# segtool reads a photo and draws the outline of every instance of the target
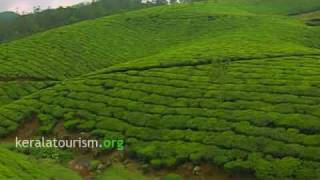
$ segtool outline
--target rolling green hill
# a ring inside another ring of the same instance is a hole
[[[203,59],[211,59],[215,57],[241,57],[264,56],[270,54],[296,54],[313,53],[318,51],[320,35],[317,28],[309,28],[297,20],[283,16],[258,14],[253,14],[229,5],[218,5],[214,3],[199,3],[191,5],[168,6],[147,9],[89,21],[53,30],[13,42],[0,45],[0,78],[4,81],[24,82],[51,83],[112,66],[125,62],[134,62],[134,64],[147,62],[192,60]],[[10,95],[0,92],[1,96],[6,99],[16,100],[20,96],[10,99]],[[272,46],[267,46],[266,43],[272,43]]]
[[[263,0],[208,0],[219,4],[225,4],[234,7],[245,9],[251,12],[269,14],[284,14],[282,15],[298,14],[312,11],[319,10],[320,8],[319,2],[316,0],[267,0],[269,1]]]
[[[223,55],[230,56],[234,54],[238,56],[241,53],[247,56],[254,53],[258,54],[269,53],[293,53],[306,52],[318,47],[320,35],[316,34],[318,29],[309,28],[300,22],[283,16],[254,14],[226,5],[218,5],[214,3],[199,3],[191,5],[185,5],[169,7],[165,6],[147,9],[84,22],[53,30],[10,43],[0,44],[1,77],[5,78],[20,77],[27,77],[60,80],[83,74],[112,65],[154,55],[175,52],[181,50],[185,52],[177,55],[190,53],[199,54],[197,58],[202,58],[201,52],[206,51],[203,56]],[[272,43],[274,46],[265,46],[266,42]],[[208,52],[207,51],[214,48],[216,52]]]
[[[230,0],[215,1],[151,8],[88,21],[38,34],[24,39],[0,45],[0,64],[1,97],[6,100],[0,101],[0,135],[5,136],[15,131],[20,123],[36,116],[40,123],[39,133],[49,134],[58,122],[63,122],[66,129],[73,132],[89,132],[93,136],[99,138],[124,138],[128,144],[130,157],[151,164],[153,168],[173,167],[186,162],[197,164],[206,162],[221,166],[234,173],[252,174],[261,179],[320,179],[320,88],[319,84],[320,78],[320,29],[316,26],[309,26],[295,17],[285,15],[311,11],[320,6],[320,2],[299,0],[296,4],[286,1],[244,1],[240,4]]]
[[[78,180],[83,179],[79,175],[72,171],[59,165],[58,165],[51,161],[47,160],[36,160],[26,156],[10,151],[0,146],[0,179],[15,180],[25,179],[44,180]]]
[[[13,12],[9,11],[5,12],[0,12],[0,20],[5,21],[10,21],[18,17],[19,15]]]

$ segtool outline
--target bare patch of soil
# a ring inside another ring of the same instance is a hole
[[[38,120],[35,116],[31,118],[31,119],[23,121],[14,133],[10,134],[6,137],[2,139],[1,138],[1,142],[14,142],[17,136],[20,139],[30,139],[35,136],[37,135],[38,129],[40,125]]]
[[[158,177],[162,177],[166,175],[166,174],[173,173],[180,175],[183,179],[184,180],[253,180],[255,179],[253,175],[240,175],[232,174],[227,172],[222,168],[215,166],[207,164],[205,164],[199,165],[199,174],[197,175],[194,174],[194,168],[195,166],[191,163],[186,163],[184,164],[179,166],[174,169],[150,170],[152,171],[146,174],[150,175],[154,175]]]
[[[73,170],[77,172],[86,180],[90,180],[94,179],[94,174],[90,169],[90,163],[91,159],[85,156],[79,156],[72,160],[68,163],[68,167]]]

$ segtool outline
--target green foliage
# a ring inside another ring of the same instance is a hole
[[[11,21],[18,17],[19,15],[13,12],[9,11],[4,11],[6,12],[1,12],[0,15],[0,20],[3,21]]]
[[[17,100],[24,96],[29,95],[39,90],[52,86],[52,82],[45,82],[47,81],[41,82],[22,82],[14,81],[6,82],[2,82],[0,77],[0,106],[5,105],[15,100]]]
[[[288,14],[286,15],[293,14],[298,14],[306,12],[308,12],[316,10],[320,8],[320,6],[316,0],[305,1],[301,0],[271,0],[267,1],[263,0],[218,0],[220,1],[210,0],[218,4],[223,4],[231,6],[236,6],[236,7],[245,9],[251,12],[260,13],[262,12],[268,14]]]
[[[64,127],[68,130],[76,130],[78,125],[82,122],[78,119],[73,119],[75,120],[69,120],[64,123]]]
[[[38,34],[34,36],[10,43],[0,45],[0,59],[5,59],[5,63],[0,65],[1,77],[6,81],[20,77],[32,77],[39,81],[57,80],[53,87],[43,89],[42,85],[29,93],[24,93],[24,86],[15,86],[18,82],[12,84],[6,83],[1,90],[5,101],[0,108],[0,134],[4,136],[17,129],[21,121],[34,116],[39,118],[42,131],[48,133],[58,121],[63,121],[66,129],[73,132],[88,132],[100,138],[125,140],[130,156],[150,165],[155,168],[172,167],[187,162],[217,164],[234,173],[251,173],[261,179],[318,179],[320,166],[320,113],[319,109],[320,97],[319,51],[320,43],[319,28],[307,26],[300,21],[280,14],[286,14],[308,10],[318,6],[318,2],[312,1],[304,6],[300,3],[292,5],[286,0],[276,1],[255,1],[257,8],[253,9],[253,1],[247,0],[244,4],[229,0],[224,1],[155,7],[84,22]],[[273,10],[273,3],[280,7]],[[7,92],[6,87],[15,90]]]
[[[182,177],[176,174],[169,174],[165,176],[164,179],[165,180],[182,180]]]
[[[101,0],[97,1],[92,1],[92,3],[83,3],[70,7],[65,7],[67,8],[60,7],[56,9],[40,9],[44,7],[34,7],[34,12],[29,14],[19,15],[12,12],[5,12],[0,14],[0,27],[2,27],[0,33],[0,41],[5,41],[12,40],[43,31],[48,30],[53,28],[70,24],[85,20],[92,19],[136,9],[140,9],[144,7],[139,0]]]
[[[22,180],[26,179],[45,180],[50,180],[54,179],[65,180],[72,179],[77,180],[82,178],[77,173],[62,166],[57,164],[51,160],[37,160],[15,152],[10,151],[2,147],[0,149],[0,156],[1,161],[0,166],[0,179],[11,179]]]
[[[147,177],[149,176],[144,175],[140,172],[135,170],[130,170],[126,169],[123,165],[119,164],[114,164],[109,168],[102,174],[97,177],[97,180],[125,180],[123,179],[130,180],[145,180],[152,179],[152,177]]]
[[[52,159],[61,162],[67,162],[72,159],[72,153],[67,151],[61,150],[57,148],[38,148],[30,147],[28,148],[12,148],[12,150],[22,153],[27,154],[25,155],[30,155],[38,159]]]
[[[90,169],[93,170],[97,170],[99,164],[100,164],[102,163],[98,160],[93,160],[91,161],[90,162]]]

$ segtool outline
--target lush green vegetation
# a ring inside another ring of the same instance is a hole
[[[211,59],[217,56],[237,57],[242,56],[249,57],[262,56],[268,54],[284,55],[288,54],[311,53],[318,51],[320,36],[317,29],[307,27],[297,20],[281,16],[268,16],[252,14],[242,10],[224,5],[218,6],[213,3],[206,4],[198,3],[192,5],[188,4],[169,7],[165,6],[111,16],[92,21],[88,21],[38,34],[24,39],[0,45],[1,77],[31,77],[41,79],[60,80],[76,76],[124,62],[135,60],[142,62],[139,58],[147,58],[147,61],[158,60],[180,61],[184,59]],[[272,46],[265,46],[266,42],[272,43]]]
[[[24,39],[0,45],[0,76],[5,88],[24,89],[31,85],[35,89],[12,97],[6,90],[3,94],[10,99],[4,102],[0,108],[0,135],[5,136],[15,131],[20,123],[36,116],[40,123],[39,134],[50,134],[58,121],[63,121],[65,128],[72,132],[89,132],[93,136],[99,138],[124,138],[128,145],[130,157],[149,164],[154,168],[174,167],[185,162],[215,164],[235,173],[250,173],[261,179],[320,179],[320,84],[320,31],[318,27],[309,26],[294,17],[284,16],[313,10],[320,5],[320,1],[310,1],[296,0],[297,4],[292,5],[291,1],[255,1],[247,0],[242,5],[233,0],[220,1],[207,2],[149,8],[88,21],[38,34]],[[30,84],[19,87],[15,85],[19,79]],[[30,80],[36,80],[37,86]]]
[[[195,163],[208,162],[224,166],[232,171],[253,172],[260,178],[298,177],[298,179],[319,177],[320,160],[319,135],[320,130],[318,106],[319,100],[318,71],[320,58],[316,56],[287,57],[234,61],[227,65],[225,76],[222,81],[211,73],[217,70],[213,63],[206,64],[180,65],[172,64],[172,67],[155,67],[151,68],[104,73],[92,75],[85,78],[71,80],[3,107],[0,112],[2,116],[1,122],[9,122],[2,129],[10,129],[10,123],[15,123],[25,118],[27,114],[37,113],[45,133],[50,131],[57,119],[65,119],[65,126],[68,130],[89,132],[100,138],[106,137],[125,138],[130,146],[129,150],[132,157],[148,162],[155,168],[175,166],[180,163],[190,161]],[[283,166],[282,171],[277,172],[265,169],[278,169]],[[22,114],[15,114],[18,110]]]
[[[314,12],[305,13],[297,15],[296,17],[305,21],[307,25],[314,26],[320,26],[320,11],[312,11]]]
[[[0,21],[4,22],[7,21],[11,21],[18,17],[19,15],[13,12],[8,11],[6,12],[1,12],[0,15]]]
[[[97,179],[98,180],[148,180],[151,178],[144,175],[140,172],[131,169],[129,170],[121,164],[114,164],[106,170],[103,174],[98,176]]]
[[[50,160],[38,160],[10,151],[5,148],[1,147],[0,150],[0,179],[25,180],[25,179],[44,180],[71,180],[69,179],[75,180],[82,179],[78,174],[60,165],[57,165],[54,161]]]
[[[287,15],[305,13],[303,12],[308,12],[316,10],[319,10],[320,8],[319,2],[316,0],[267,0],[269,1],[263,0],[210,0],[216,3],[222,4],[226,4],[234,7],[234,6],[248,10],[252,12],[259,13],[272,14],[276,13],[277,14],[282,14]]]
[[[43,31],[53,28],[78,22],[84,20],[93,19],[121,12],[143,8],[145,6],[138,0],[101,0],[97,1],[92,1],[91,3],[83,4],[85,3],[80,4],[70,7],[65,8],[61,7],[57,9],[41,9],[44,7],[34,7],[33,13],[19,15],[12,12],[6,12],[0,13],[0,42],[4,42],[12,40]]]
[[[55,82],[45,81],[32,81],[34,80],[26,81],[22,80],[14,81],[16,80],[12,81],[0,81],[0,106],[7,104],[22,97],[33,93],[39,90],[47,88],[55,84],[53,83]]]

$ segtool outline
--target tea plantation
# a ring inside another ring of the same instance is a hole
[[[22,97],[33,93],[39,90],[47,88],[55,84],[53,83],[55,82],[45,81],[17,81],[13,80],[15,81],[9,81],[3,82],[5,81],[0,81],[0,106],[7,104]]]
[[[308,25],[297,16],[286,16],[317,10],[320,6],[320,1],[295,0],[295,4],[285,0],[272,1],[230,0],[220,0],[179,5],[155,7],[84,22],[38,34],[24,39],[0,45],[0,135],[4,137],[16,131],[22,122],[30,120],[36,116],[40,123],[39,134],[50,135],[57,123],[62,122],[66,130],[77,133],[86,132],[99,139],[121,138],[126,140],[130,157],[157,169],[177,166],[190,161],[195,164],[208,163],[223,167],[232,173],[253,174],[259,179],[320,179],[320,27]]]

